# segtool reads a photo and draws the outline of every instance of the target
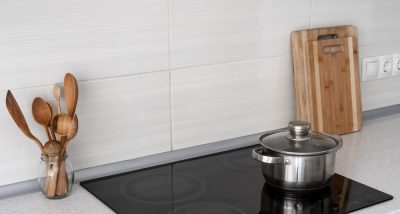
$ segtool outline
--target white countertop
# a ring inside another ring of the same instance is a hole
[[[10,198],[4,200],[0,200],[0,214],[24,214],[28,213],[33,214],[37,213],[40,214],[67,214],[78,213],[111,214],[115,213],[104,204],[84,189],[78,184],[73,185],[73,191],[69,197],[59,200],[50,200],[44,197],[41,192],[38,192],[19,196]]]
[[[389,194],[395,198],[389,201],[366,208],[354,213],[356,214],[363,213],[367,214],[400,213],[400,113],[387,116],[377,118],[364,122],[362,131],[342,136],[344,141],[342,149],[337,153],[336,166],[336,172],[359,182],[367,185]]]
[[[355,133],[343,136],[344,144],[341,150],[337,153],[336,166],[336,171],[340,174],[394,196],[393,200],[354,212],[355,214],[400,213],[400,113],[387,116],[371,119],[365,122],[362,131]],[[80,186],[75,184],[71,195],[65,199],[59,200],[49,200],[43,197],[41,193],[33,193],[0,200],[0,213],[90,213],[103,214],[114,213],[109,208]]]

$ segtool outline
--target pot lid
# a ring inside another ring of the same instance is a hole
[[[292,155],[318,155],[327,153],[338,150],[342,145],[342,140],[340,136],[334,135],[330,135],[322,133],[316,132],[310,132],[311,125],[307,122],[303,121],[292,121],[288,123],[288,128],[268,133],[260,137],[261,145],[266,149],[271,150],[280,153]]]

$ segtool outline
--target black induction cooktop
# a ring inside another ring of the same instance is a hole
[[[361,209],[392,199],[392,196],[335,173],[329,187],[318,191],[297,193],[284,191],[270,186],[264,182],[261,169],[261,163],[251,158],[251,150],[256,146],[248,147],[164,165],[87,181],[81,182],[82,186],[117,213],[154,214],[229,214],[310,213],[347,213]]]

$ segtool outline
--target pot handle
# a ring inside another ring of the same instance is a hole
[[[343,145],[343,141],[341,137],[339,135],[331,134],[331,137],[335,139],[338,143],[338,149],[336,150],[340,150],[341,149]]]
[[[252,154],[252,158],[261,162],[271,164],[283,163],[283,158],[278,156],[267,156],[263,154],[262,148],[255,148],[257,149],[253,149]]]

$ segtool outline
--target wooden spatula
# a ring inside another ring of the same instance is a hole
[[[12,93],[10,90],[8,90],[6,100],[6,105],[9,112],[11,116],[16,124],[24,134],[26,136],[35,142],[39,148],[42,154],[44,154],[43,146],[41,142],[32,134],[25,119],[23,114]]]
[[[67,110],[67,112],[70,117],[70,118],[74,118],[77,103],[78,99],[78,85],[76,80],[72,74],[71,73],[67,73],[65,76],[64,81],[64,96],[66,104]]]

